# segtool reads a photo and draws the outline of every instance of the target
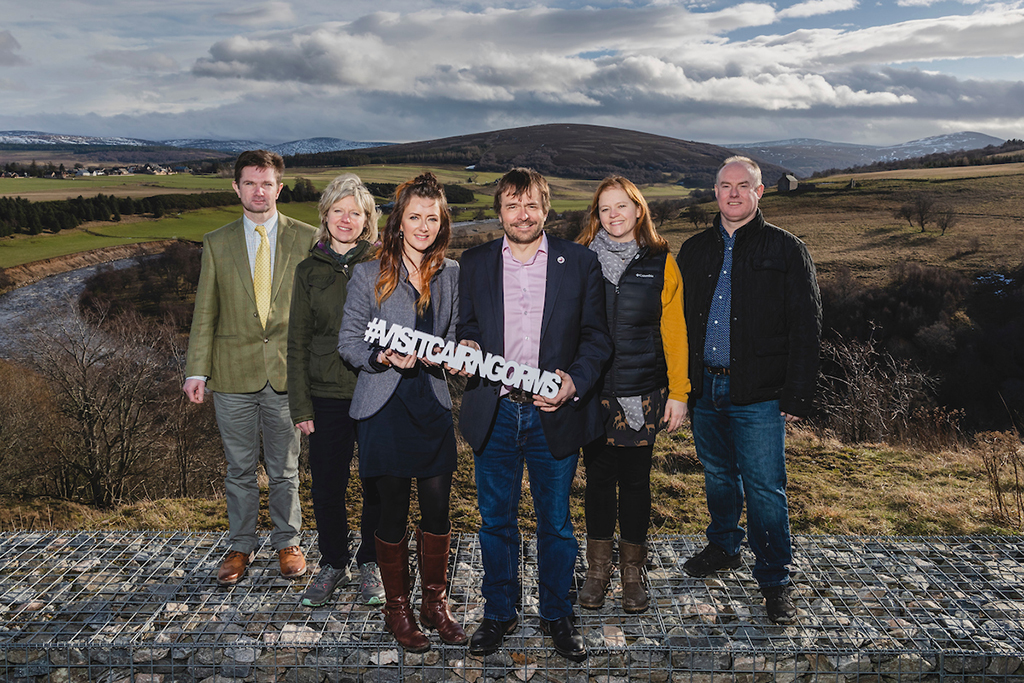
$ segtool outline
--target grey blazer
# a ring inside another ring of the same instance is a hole
[[[384,406],[395,390],[401,378],[400,371],[393,367],[382,369],[370,360],[376,357],[377,348],[363,340],[368,322],[375,318],[386,320],[389,327],[393,322],[413,329],[416,323],[416,291],[407,281],[407,272],[402,265],[402,277],[394,292],[379,306],[376,301],[375,285],[380,271],[378,259],[356,264],[349,284],[342,323],[339,333],[338,351],[347,362],[360,370],[351,405],[350,416],[355,419],[365,419],[375,414]],[[455,260],[445,259],[444,264],[430,282],[431,304],[433,311],[433,334],[448,341],[454,341],[459,307],[458,283],[459,279],[459,265]],[[430,376],[431,385],[438,400],[446,409],[451,410],[452,404],[445,371],[441,368],[421,365],[419,371],[427,371]]]

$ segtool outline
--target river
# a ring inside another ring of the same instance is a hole
[[[0,358],[9,359],[16,355],[28,336],[25,332],[38,327],[46,316],[78,316],[77,300],[84,288],[85,281],[100,268],[123,269],[137,263],[137,258],[127,258],[49,276],[38,281],[0,295]]]

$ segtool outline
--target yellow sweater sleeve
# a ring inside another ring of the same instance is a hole
[[[662,300],[661,333],[669,380],[669,398],[685,402],[691,389],[688,373],[688,341],[683,306],[683,285],[679,268],[675,260],[668,254],[666,259]]]

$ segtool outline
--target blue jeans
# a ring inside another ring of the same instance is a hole
[[[697,400],[692,417],[693,433],[697,454],[704,467],[706,492],[711,521],[707,529],[708,540],[729,554],[738,554],[744,535],[739,519],[746,499],[750,546],[756,559],[753,575],[761,588],[789,584],[789,568],[792,558],[786,488],[787,480],[785,465],[785,425],[777,399],[740,406],[730,403],[729,377],[704,372],[702,396]]]
[[[479,508],[482,519],[479,535],[484,571],[482,594],[485,600],[485,618],[506,621],[517,616],[516,602],[520,592],[519,559],[520,540],[518,513],[524,463],[527,468],[537,522],[537,545],[540,617],[547,620],[555,620],[573,614],[569,594],[578,547],[569,513],[570,487],[576,470],[578,454],[557,461],[550,452],[541,425],[538,411],[534,406],[517,404],[507,399],[501,399],[492,433],[483,449],[475,456],[475,474]]]

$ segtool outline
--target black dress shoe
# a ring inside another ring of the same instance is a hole
[[[507,621],[501,621],[484,618],[470,639],[469,648],[469,653],[473,655],[485,656],[494,653],[501,647],[504,637],[514,632],[518,624],[518,618],[514,617]]]
[[[573,625],[571,615],[551,621],[540,619],[540,627],[543,632],[551,637],[557,653],[574,662],[582,662],[587,658],[588,654],[584,638]]]

